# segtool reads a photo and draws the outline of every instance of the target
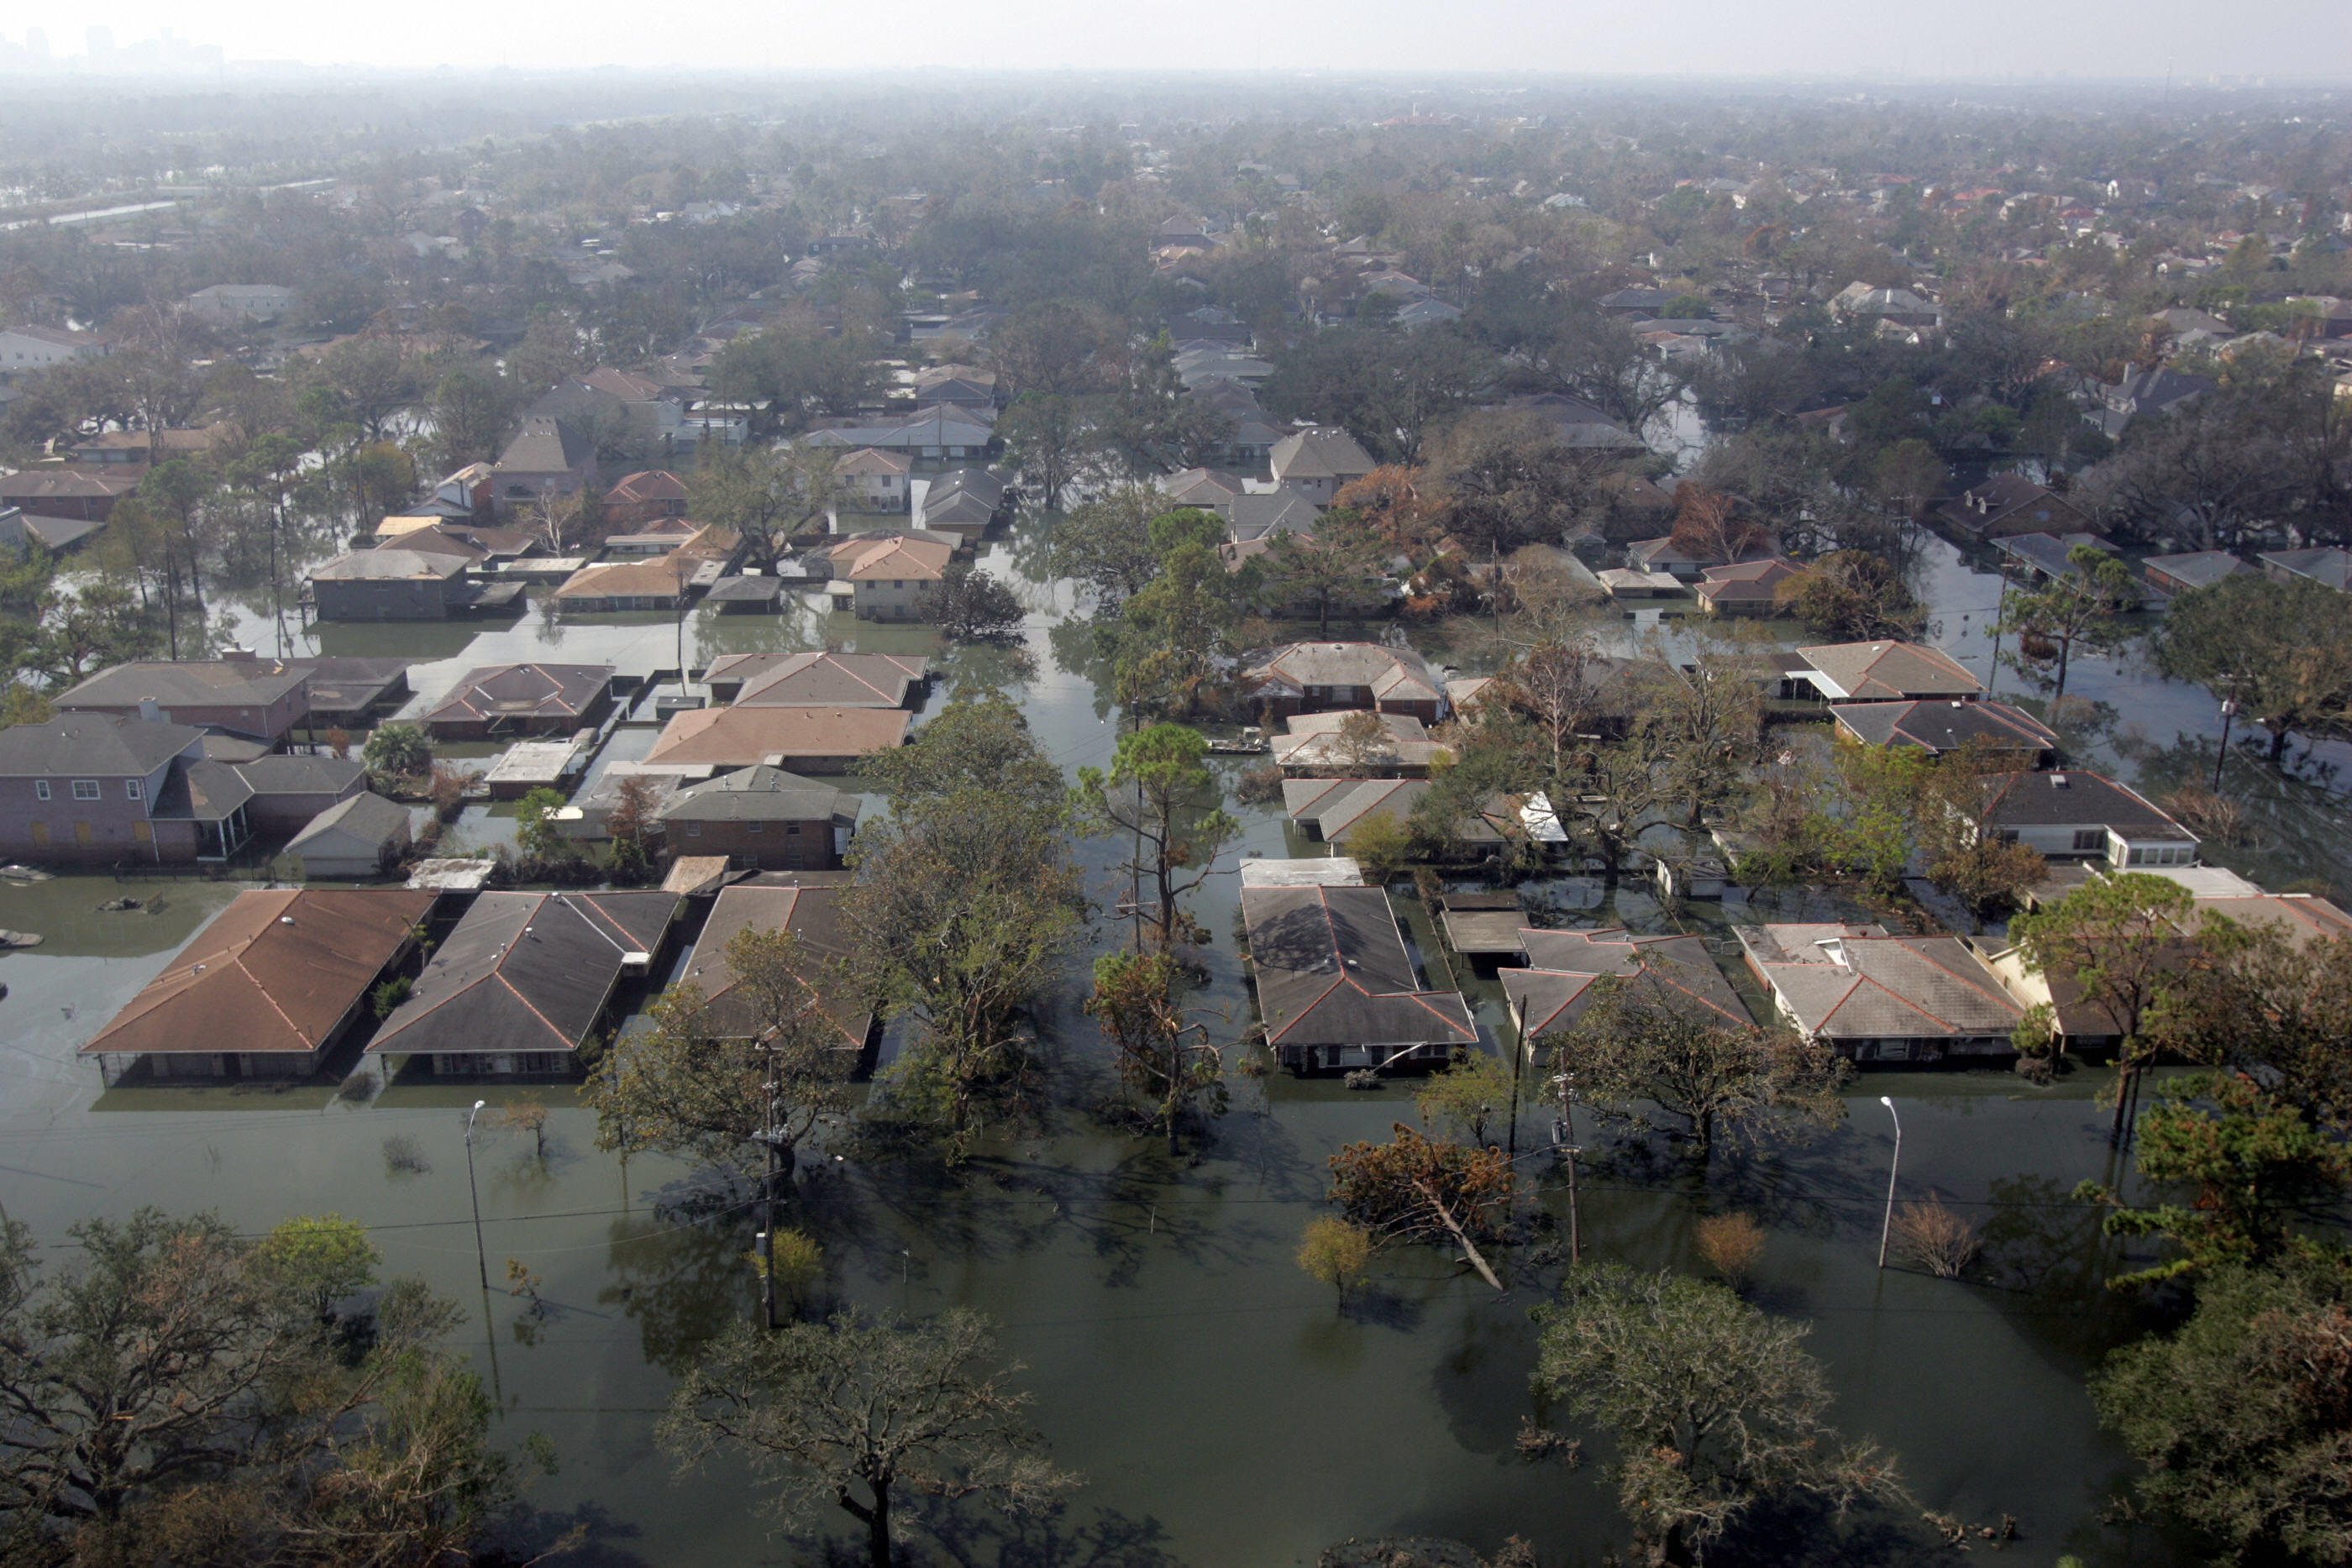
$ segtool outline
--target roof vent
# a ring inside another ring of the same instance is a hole
[[[278,924],[285,925],[291,925],[296,923],[291,915],[282,915],[278,917]]]
[[[2065,789],[2069,787],[2069,779],[2067,775],[2063,773],[2054,773],[2050,776],[2053,787],[2058,789]]]

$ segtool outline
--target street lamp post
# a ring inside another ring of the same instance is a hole
[[[1877,1267],[1883,1270],[1885,1265],[1891,1229],[1892,1212],[1899,1167],[1901,1134],[1900,1120],[1891,1097],[1881,1096],[1880,1102],[1889,1112],[1895,1125],[1895,1145],[1890,1166],[1889,1179]]]
[[[2232,720],[2238,708],[2238,701],[2232,696],[2223,700],[2221,710],[2223,720],[2223,727],[2217,753],[2211,788],[2212,792],[2218,796],[2221,788]]]
[[[476,1118],[486,1104],[486,1101],[478,1099],[469,1113],[466,1126],[465,1140],[474,1227],[477,1235],[478,1251],[478,1268],[482,1290],[488,1291],[486,1251],[481,1225],[472,1140]]]

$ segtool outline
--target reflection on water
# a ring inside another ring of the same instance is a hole
[[[1344,1306],[1291,1260],[1336,1147],[1412,1119],[1409,1083],[1358,1093],[1330,1081],[1237,1084],[1233,1109],[1175,1159],[1087,1113],[1110,1081],[1103,1046],[1077,1007],[1090,955],[1075,956],[1041,1016],[1066,1109],[1043,1134],[987,1144],[959,1171],[853,1146],[814,1152],[792,1178],[783,1218],[823,1244],[825,1303],[926,1312],[964,1302],[996,1316],[1058,1457],[1090,1481],[1060,1515],[1018,1528],[950,1511],[932,1520],[953,1562],[1173,1567],[1311,1562],[1332,1541],[1386,1532],[1459,1536],[1490,1551],[1515,1530],[1556,1561],[1593,1561],[1624,1538],[1597,1464],[1573,1474],[1517,1460],[1510,1439],[1529,1414],[1530,1306],[1553,1275],[1558,1245],[1499,1258],[1513,1289],[1501,1298],[1434,1249],[1392,1256]],[[315,1084],[269,1095],[180,1087],[106,1093],[73,1051],[237,887],[79,877],[0,889],[0,925],[43,933],[44,947],[0,957],[0,1197],[47,1242],[86,1214],[213,1206],[246,1228],[331,1208],[373,1227],[392,1270],[420,1273],[477,1307],[469,1334],[512,1437],[550,1433],[564,1469],[531,1493],[537,1531],[585,1523],[605,1564],[751,1564],[793,1557],[752,1511],[744,1476],[719,1465],[678,1484],[650,1438],[674,1371],[718,1325],[752,1307],[752,1204],[671,1160],[596,1154],[593,1116],[555,1084],[550,1155],[478,1130],[470,1185],[462,1124],[476,1097],[501,1103],[525,1091],[402,1082],[356,1102]],[[1838,1395],[1835,1418],[1895,1450],[1924,1505],[1976,1521],[2019,1517],[2018,1562],[2050,1564],[2063,1550],[2163,1563],[2163,1551],[2094,1522],[2120,1458],[2094,1426],[2081,1381],[2134,1311],[2101,1287],[2104,1243],[2068,1196],[2078,1180],[2112,1177],[2092,1071],[2039,1091],[2003,1072],[1874,1075],[1854,1089],[1847,1124],[1809,1145],[1717,1155],[1706,1180],[1661,1150],[1594,1151],[1580,1187],[1587,1251],[1642,1266],[1697,1270],[1690,1231],[1701,1214],[1744,1208],[1769,1235],[1752,1290],[1768,1309],[1806,1321]],[[298,651],[404,655],[422,701],[475,665],[537,656],[612,664],[635,676],[677,667],[681,626],[662,615],[555,623],[532,612],[509,623],[320,628]],[[1066,769],[1107,762],[1114,740],[1097,654],[1064,584],[1039,583],[1034,534],[993,548],[987,564],[1031,597],[1030,673],[987,651],[955,653],[949,664],[1009,681],[1044,746]],[[2156,682],[2136,654],[2080,664],[2074,685],[2118,716],[2082,744],[2090,761],[2161,793],[2209,765],[2215,721],[2205,695]],[[1644,884],[1563,876],[1526,888],[1541,920],[1700,933],[1723,956],[1737,924],[1857,915],[1845,898],[1796,889],[1675,905]],[[1892,1142],[1880,1092],[1901,1103],[1904,1196],[1937,1195],[1981,1224],[1986,1267],[1971,1283],[1873,1268]],[[2231,765],[2268,844],[2213,856],[2258,875],[2344,875],[2344,832],[2334,799],[2240,758]],[[682,630],[691,666],[729,653],[823,647],[937,653],[928,628],[861,624],[804,601],[773,616],[690,612]],[[1923,569],[1946,646],[1982,672],[1996,580],[1931,542]],[[1199,894],[1208,980],[1199,1001],[1237,1028],[1251,1016],[1226,874]],[[1242,808],[1243,855],[1306,853],[1278,814]],[[1496,976],[1455,960],[1487,1040],[1510,1039]],[[1541,1153],[1521,1162],[1556,1238],[1568,1219],[1559,1176]],[[471,807],[456,831],[475,845],[511,833],[511,809]],[[495,1288],[510,1257],[541,1278],[542,1312]],[[1724,632],[1685,620],[1654,633],[1663,651],[1685,653]],[[1424,962],[1444,962],[1417,899],[1397,901]],[[1518,1145],[1536,1150],[1552,1118],[1534,1082]],[[1105,894],[1116,847],[1093,843],[1079,854]],[[117,894],[164,900],[157,913],[98,913]],[[622,730],[607,758],[641,755],[650,731]],[[1740,964],[1725,963],[1754,1009],[1764,1004]],[[1800,642],[1784,627],[1736,633]]]

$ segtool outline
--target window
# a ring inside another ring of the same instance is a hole
[[[142,780],[135,779],[125,779],[125,799],[135,801],[142,800]]]
[[[51,792],[49,782],[46,779],[37,779],[35,783],[37,800],[44,801],[50,800]]]
[[[745,823],[744,828],[745,832],[749,834],[759,834],[763,831],[764,823],[757,821],[752,821]]]
[[[903,589],[905,585],[903,580],[893,580],[891,585],[894,590],[899,590]]]
[[[701,836],[703,823],[698,821],[689,821],[688,824],[688,837],[693,838]]]
[[[2105,836],[2103,829],[2079,829],[2073,833],[2073,848],[2077,852],[2097,852],[2103,846]]]
[[[77,779],[72,781],[72,796],[75,800],[98,800],[102,797],[100,781],[92,779]]]
[[[797,836],[801,831],[801,824],[795,821],[785,823],[785,831],[788,836]]]

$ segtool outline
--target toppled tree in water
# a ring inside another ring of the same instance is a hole
[[[1332,1184],[1329,1196],[1349,1221],[1365,1230],[1378,1246],[1395,1242],[1459,1244],[1469,1262],[1498,1291],[1504,1288],[1476,1244],[1497,1240],[1514,1192],[1510,1160],[1497,1149],[1477,1149],[1425,1135],[1397,1123],[1391,1143],[1350,1143],[1331,1157]]]
[[[1693,1563],[1752,1510],[1770,1501],[1808,1495],[1843,1510],[1863,1501],[1896,1502],[1905,1497],[1892,1461],[1867,1441],[1846,1443],[1824,1419],[1832,1396],[1819,1364],[1801,1347],[1806,1326],[1775,1319],[1717,1283],[1664,1273],[1641,1274],[1616,1263],[1577,1267],[1562,1283],[1559,1302],[1537,1310],[1540,1333],[1535,1386],[1612,1437],[1619,1456],[1612,1471],[1643,1560],[1656,1568]]]

